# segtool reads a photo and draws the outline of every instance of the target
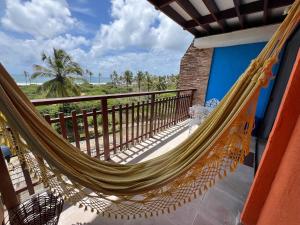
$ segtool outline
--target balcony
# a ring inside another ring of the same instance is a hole
[[[44,115],[46,121],[67,140],[88,155],[104,160],[111,160],[118,163],[136,163],[153,158],[173,148],[189,136],[189,107],[193,105],[195,89],[183,89],[179,90],[164,91],[93,96],[88,96],[54,99],[33,100],[32,103],[37,107],[52,105],[60,105],[64,112],[58,112],[52,115],[48,114]],[[140,221],[140,224],[147,224],[150,220],[156,224],[196,224],[202,221],[207,221],[207,224],[232,224],[236,219],[246,197],[252,180],[253,171],[251,167],[241,166],[236,173],[222,180],[202,197],[166,216]],[[44,190],[43,184],[33,178],[26,169],[26,165],[23,165],[16,156],[11,159],[14,168],[9,168],[10,176],[15,192],[22,201],[30,195]],[[90,212],[84,212],[76,206],[66,205],[60,220],[60,224],[97,224],[105,222],[105,224],[125,224],[121,221],[104,219]],[[95,107],[88,109],[82,109],[74,106],[82,102],[88,102]],[[122,99],[125,104],[114,104]],[[139,222],[135,220],[128,224]],[[76,109],[67,111],[72,107]],[[230,200],[230,205],[225,203]],[[212,211],[207,214],[207,210]]]

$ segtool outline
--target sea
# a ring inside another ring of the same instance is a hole
[[[15,75],[16,74],[12,75],[13,79],[15,80],[18,85],[23,86],[33,84],[40,85],[50,79],[46,78],[37,78],[33,80],[26,80],[25,76],[23,74]],[[95,76],[96,77],[91,76],[91,82],[89,77],[84,77],[89,83],[94,85],[105,84],[111,81],[112,80],[108,77],[101,77],[100,81],[99,83],[99,78]]]

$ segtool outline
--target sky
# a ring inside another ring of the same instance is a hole
[[[180,59],[190,44],[193,37],[165,15],[158,11],[146,0],[0,0],[0,61],[11,74],[22,74],[24,70],[32,72],[32,64],[41,64],[41,53],[44,52],[49,54],[53,48],[61,48],[67,51],[82,67],[90,70],[96,74],[101,72],[104,77],[108,77],[114,69],[119,73],[128,69],[134,72],[139,70],[148,71],[153,74],[160,75],[175,74],[179,72]]]

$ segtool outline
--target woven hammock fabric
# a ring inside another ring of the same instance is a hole
[[[84,154],[57,133],[53,129],[42,117],[6,71],[1,64],[0,69],[0,124],[1,138],[12,146],[12,134],[18,146],[15,150],[19,157],[27,163],[29,169],[54,191],[60,194],[72,203],[76,203],[104,215],[122,218],[142,216],[151,216],[170,211],[196,197],[214,184],[216,180],[224,176],[228,170],[234,170],[248,153],[259,91],[263,87],[268,85],[268,81],[272,76],[272,66],[276,63],[279,53],[285,42],[298,23],[300,15],[300,1],[296,0],[286,18],[272,38],[260,54],[240,77],[213,112],[190,137],[174,149],[153,159],[140,163],[123,165],[96,159]],[[6,126],[9,126],[12,132],[7,132]]]

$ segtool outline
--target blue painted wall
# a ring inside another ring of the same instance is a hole
[[[216,98],[220,101],[238,78],[245,70],[249,65],[252,59],[253,59],[258,55],[265,45],[267,43],[263,42],[264,43],[259,43],[240,45],[233,46],[227,47],[215,48],[212,62],[210,75],[207,90],[206,97],[206,101],[212,98]],[[262,90],[260,94],[256,115],[257,119],[263,118],[271,92],[273,84],[273,82],[271,82],[268,88]]]

